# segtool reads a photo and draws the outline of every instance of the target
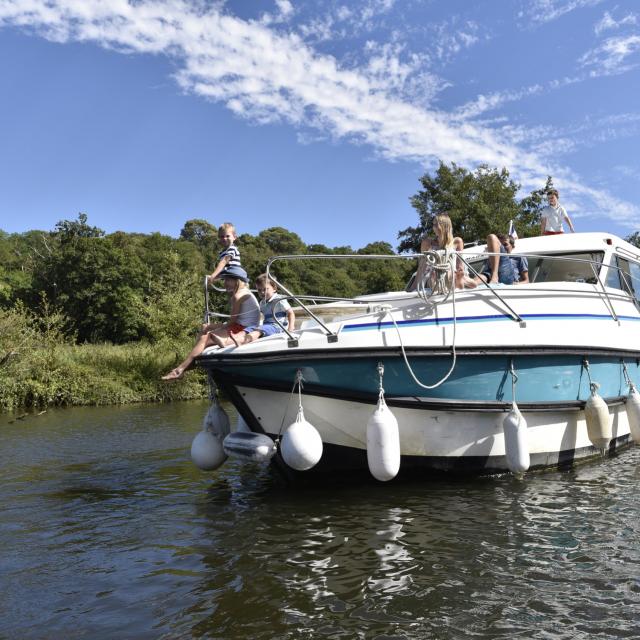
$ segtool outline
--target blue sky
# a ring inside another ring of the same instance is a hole
[[[552,175],[578,231],[604,230],[624,235],[640,229],[640,4],[634,0],[313,0],[208,1],[204,0],[0,0],[0,229],[10,232],[53,228],[56,222],[86,211],[90,223],[105,229],[178,235],[186,219],[205,218],[217,225],[230,219],[240,231],[255,234],[269,226],[282,226],[299,234],[305,242],[360,247],[377,239],[396,243],[397,231],[418,222],[407,199],[419,189],[419,177],[443,160],[474,169],[481,163],[508,168],[525,195]]]

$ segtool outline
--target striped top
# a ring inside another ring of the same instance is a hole
[[[219,261],[227,257],[230,257],[225,267],[227,268],[231,266],[241,267],[240,253],[238,249],[235,244],[231,244],[230,246],[224,249],[219,253],[218,260]]]
[[[274,314],[281,323],[286,325],[287,312],[291,309],[289,302],[281,295],[275,294],[267,301],[260,301],[260,310],[264,317],[264,324],[277,324],[274,318]]]

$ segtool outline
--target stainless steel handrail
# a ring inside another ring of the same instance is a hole
[[[274,256],[267,261],[266,273],[285,294],[284,298],[297,304],[325,331],[330,342],[337,340],[338,331],[334,332],[313,312],[305,302],[351,302],[357,304],[372,304],[374,300],[363,300],[359,298],[316,296],[305,294],[295,294],[291,291],[271,273],[272,266],[279,261],[320,260],[349,259],[364,260],[391,260],[396,259],[409,260],[424,259],[425,254],[421,253],[413,254],[311,254]],[[542,253],[528,254],[514,251],[510,256],[518,256],[530,259],[541,259],[589,264],[599,288],[594,292],[605,298],[604,303],[613,320],[619,321],[609,292],[600,275],[601,266],[621,272],[622,282],[626,283],[626,289],[620,289],[620,294],[637,304],[637,298],[631,293],[635,290],[640,291],[640,281],[636,290],[629,284],[627,276],[636,279],[614,264],[605,264],[600,260],[592,260],[571,256]],[[460,260],[466,264],[472,274],[479,275],[475,268],[469,263],[481,258],[485,259],[491,256],[501,256],[505,254],[482,251],[477,253],[467,251],[456,253]],[[483,290],[488,289],[500,302],[508,312],[512,320],[523,323],[521,316],[507,303],[501,294],[514,289],[497,289],[485,283]],[[205,294],[205,323],[213,315],[225,315],[215,314],[209,308],[208,280],[206,277],[204,282]],[[415,292],[403,292],[400,296],[385,297],[385,302],[414,298]],[[292,341],[296,339],[294,335],[278,321],[274,314],[276,322]],[[527,285],[527,290],[546,290],[538,287],[541,283],[531,282]],[[458,293],[468,293],[476,289],[463,289]],[[589,253],[588,249],[575,253]],[[551,282],[571,282],[559,280]]]

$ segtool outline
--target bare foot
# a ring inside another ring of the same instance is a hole
[[[214,342],[214,344],[221,348],[225,347],[226,346],[225,341],[223,338],[214,333],[209,333],[209,339]]]
[[[167,381],[171,381],[178,380],[182,378],[184,374],[184,369],[180,368],[181,367],[177,367],[164,376],[161,377],[161,379]]]

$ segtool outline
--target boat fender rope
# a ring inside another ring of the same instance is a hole
[[[512,379],[512,406],[515,410],[517,408],[516,399],[516,384],[518,380],[518,376],[515,370],[514,365],[513,358],[511,358],[510,363],[510,372]]]
[[[275,443],[278,448],[280,442],[285,421],[296,387],[298,387],[299,403],[299,411],[302,409],[301,392],[304,380],[302,372],[299,368],[296,372],[294,383],[286,406]]]
[[[592,395],[596,392],[600,385],[598,383],[594,383],[592,380],[590,370],[589,362],[585,357],[582,364],[585,369],[589,380],[589,385]],[[595,386],[596,384],[595,389],[594,388],[594,384]]]
[[[627,366],[626,368],[626,364],[623,359],[622,361],[623,373],[625,381],[628,387],[630,392],[632,392],[637,389],[636,388],[634,383],[631,379],[628,373]]]
[[[530,456],[528,440],[528,426],[526,420],[518,408],[516,400],[516,385],[518,380],[518,376],[515,370],[513,359],[511,357],[509,370],[512,380],[512,408],[503,421],[502,425],[504,437],[505,454],[507,461],[507,465],[516,478],[522,478],[524,473],[530,468]]]

